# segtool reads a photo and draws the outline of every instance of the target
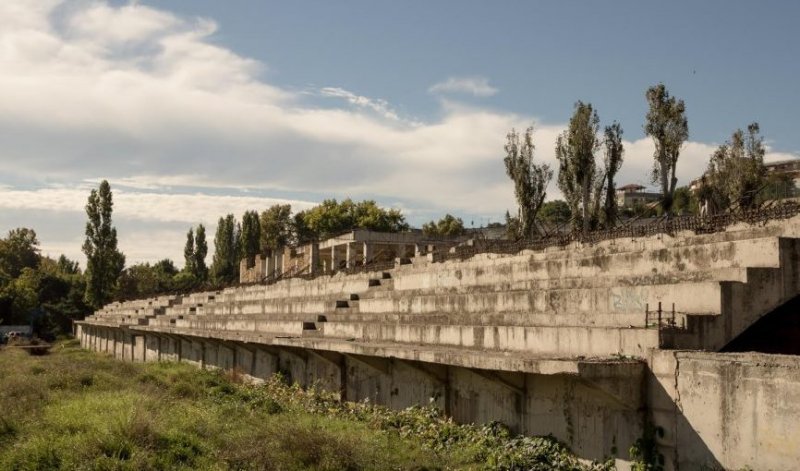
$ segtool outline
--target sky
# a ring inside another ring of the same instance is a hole
[[[568,122],[577,99],[594,104],[603,126],[619,120],[624,130],[625,160],[617,182],[648,184],[654,144],[643,132],[646,88],[660,82],[686,103],[690,135],[678,162],[679,185],[701,175],[713,150],[735,131],[756,120],[768,145],[767,160],[800,158],[800,135],[797,131],[800,35],[795,34],[800,2],[691,1],[659,2],[625,1],[349,1],[157,0],[1,0],[0,17],[0,235],[17,226],[36,229],[44,255],[66,255],[81,262],[86,198],[106,178],[114,191],[114,221],[128,264],[171,258],[180,266],[186,230],[202,222],[213,235],[218,217],[286,202],[299,211],[328,198],[374,199],[382,205],[401,209],[413,226],[450,213],[477,227],[503,218],[504,213],[515,208],[513,189],[502,164],[507,131],[534,126],[535,158],[556,168],[553,144]],[[554,180],[548,189],[548,200],[560,197]]]

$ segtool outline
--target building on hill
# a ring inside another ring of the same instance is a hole
[[[648,192],[644,186],[636,184],[629,184],[618,188],[616,190],[617,203],[620,208],[633,208],[638,206],[642,206],[661,200],[661,194],[656,192]]]

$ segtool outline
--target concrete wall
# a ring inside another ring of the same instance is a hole
[[[800,357],[793,356],[746,353],[678,352],[655,352],[651,361],[652,371],[648,380],[648,397],[651,421],[663,430],[663,436],[657,437],[660,451],[667,461],[667,469],[728,469],[781,470],[800,469]]]
[[[513,432],[537,435],[551,434],[571,447],[581,457],[599,460],[617,454],[621,464],[626,462],[628,447],[641,435],[644,412],[641,391],[635,385],[643,383],[643,364],[632,363],[625,377],[633,382],[633,387],[617,388],[585,380],[570,374],[539,374],[503,372],[370,356],[341,354],[336,352],[166,335],[155,333],[134,334],[117,328],[101,326],[82,326],[81,345],[96,351],[105,351],[101,340],[115,334],[129,337],[130,354],[126,361],[182,361],[205,368],[233,370],[255,381],[261,381],[277,373],[305,387],[312,386],[339,393],[345,401],[366,401],[395,408],[434,403],[461,423],[483,423],[497,420],[510,427]]]

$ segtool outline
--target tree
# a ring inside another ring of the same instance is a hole
[[[284,205],[273,205],[261,213],[260,220],[260,232],[261,238],[260,242],[261,252],[265,254],[269,253],[289,244],[292,233],[292,226],[291,207],[288,203]]]
[[[506,154],[504,161],[507,175],[514,183],[514,191],[519,209],[519,232],[517,236],[528,238],[533,237],[535,232],[535,219],[546,195],[546,189],[552,177],[553,173],[548,164],[536,164],[533,160],[535,147],[532,140],[533,127],[528,127],[525,132],[520,143],[520,136],[513,128],[507,135],[507,142],[504,147]]]
[[[554,201],[549,201],[542,204],[539,214],[539,219],[548,224],[556,226],[560,226],[570,221],[571,217],[571,212],[568,204],[563,200],[552,200]]]
[[[207,281],[208,277],[208,269],[205,261],[208,251],[208,247],[205,232],[205,228],[203,224],[199,224],[195,232],[195,247],[193,255],[193,272],[198,281],[203,282]]]
[[[86,237],[83,247],[83,251],[86,255],[87,261],[86,275],[87,279],[85,298],[88,305],[98,308],[107,302],[112,295],[125,263],[125,257],[117,248],[117,230],[112,226],[111,217],[113,208],[112,193],[107,181],[103,179],[98,190],[93,189],[90,194],[86,208],[88,219],[86,226]]]
[[[556,147],[556,156],[560,164],[559,169],[558,184],[567,201],[574,218],[579,213],[583,234],[588,233],[591,223],[592,209],[591,205],[596,173],[595,153],[601,145],[598,138],[599,120],[596,112],[591,105],[578,101],[575,105],[575,109],[567,130],[557,138]]]
[[[366,200],[356,203],[348,198],[339,203],[336,199],[327,199],[320,204],[308,210],[297,213],[294,219],[294,231],[297,244],[315,239],[323,239],[356,229],[364,229],[383,232],[398,232],[408,230],[408,225],[400,210],[380,208],[374,200]]]
[[[688,139],[688,124],[685,114],[685,105],[683,101],[671,96],[662,83],[647,89],[646,96],[649,107],[644,128],[646,135],[651,136],[655,144],[654,164],[651,182],[660,184],[662,196],[661,206],[667,216],[671,215],[673,198],[677,183],[676,172],[676,166],[682,145]]]
[[[194,273],[194,254],[195,250],[194,245],[194,232],[193,228],[190,228],[187,234],[187,238],[184,249],[184,270],[188,273]]]
[[[674,213],[679,215],[688,214],[697,214],[699,209],[697,198],[692,193],[688,186],[682,186],[676,188],[673,199],[673,204],[672,208]]]
[[[759,190],[765,185],[766,177],[766,168],[763,162],[765,151],[762,138],[759,134],[759,124],[754,122],[748,126],[746,135],[741,129],[737,129],[733,134],[731,139],[718,147],[711,157],[708,168],[708,181],[715,201],[720,207],[735,206],[741,209],[752,208],[756,203]]]
[[[77,261],[73,261],[68,258],[62,254],[57,261],[57,266],[59,271],[63,274],[80,274],[79,264]]]
[[[447,214],[437,222],[435,221],[431,221],[423,225],[422,230],[425,235],[434,236],[457,236],[462,235],[465,231],[465,230],[462,218],[457,218],[449,214]]]
[[[38,246],[39,244],[35,230],[28,228],[16,228],[9,231],[8,236],[4,239],[0,239],[0,277],[10,279],[17,278],[22,272],[23,268],[34,268],[38,265],[40,257]]]
[[[241,254],[242,258],[246,259],[248,268],[255,266],[255,258],[260,252],[260,242],[261,238],[259,217],[257,211],[246,211],[243,216],[242,221],[242,225],[240,238]]]
[[[238,279],[239,253],[239,235],[237,231],[237,223],[233,214],[229,214],[225,217],[220,217],[218,223],[214,241],[215,251],[213,258],[211,270],[211,276],[214,283],[221,284],[225,284],[230,283]]]
[[[616,196],[616,190],[614,178],[620,169],[623,161],[624,147],[622,141],[623,130],[618,122],[614,122],[611,126],[606,126],[604,132],[605,138],[604,143],[605,149],[604,160],[605,198],[603,210],[603,222],[606,227],[611,227],[616,224],[619,217],[619,213]]]

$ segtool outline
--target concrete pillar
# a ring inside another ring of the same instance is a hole
[[[346,243],[346,268],[352,268],[354,264],[353,263],[353,255],[354,255],[351,247],[351,243]]]
[[[332,246],[331,249],[331,258],[330,256],[331,264],[331,271],[335,271],[339,269],[339,259],[337,255],[337,253],[336,246]]]
[[[316,243],[309,244],[310,249],[309,260],[309,273],[315,274],[319,272],[320,266],[319,245],[320,244]]]
[[[276,258],[273,250],[270,254],[266,256],[265,276],[270,276],[274,275]]]
[[[372,245],[364,241],[363,246],[363,262],[365,265],[371,261],[372,257],[372,249],[373,249]]]
[[[422,249],[420,244],[414,244],[414,257],[417,257],[421,255],[422,253]]]
[[[257,276],[256,282],[261,282],[267,274],[267,256],[257,255],[256,261],[258,269]]]

